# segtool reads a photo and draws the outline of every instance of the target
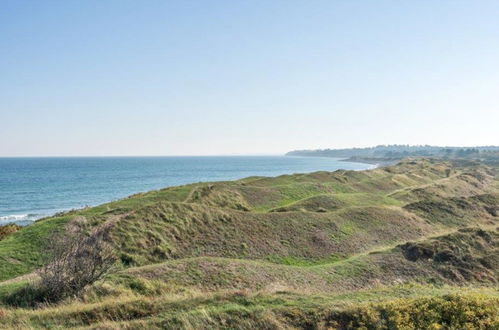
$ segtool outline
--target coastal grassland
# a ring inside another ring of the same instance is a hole
[[[1,310],[5,327],[77,327],[121,329],[145,326],[149,328],[223,328],[231,325],[246,328],[265,325],[267,329],[337,327],[358,328],[362,324],[387,323],[417,328],[446,323],[460,325],[465,322],[470,329],[497,325],[498,300],[499,294],[495,285],[498,273],[497,262],[499,232],[490,230],[464,228],[453,233],[360,255],[340,261],[325,260],[319,264],[278,264],[266,261],[203,257],[174,260],[159,264],[124,269],[89,288],[82,298],[68,300],[57,306],[43,306],[35,310],[14,308],[6,304]],[[0,299],[4,300],[27,282],[18,282],[0,286]],[[449,258],[448,251],[455,251]]]
[[[164,328],[181,329],[203,329],[207,328],[220,329],[234,328],[243,329],[281,329],[285,328],[298,329],[357,329],[363,326],[379,328],[396,328],[417,329],[444,326],[451,328],[485,329],[497,327],[499,295],[496,289],[457,289],[450,287],[437,288],[415,285],[385,287],[339,295],[315,295],[285,291],[252,293],[241,291],[208,294],[193,292],[170,292],[154,295],[143,295],[131,292],[122,295],[93,302],[72,301],[60,306],[49,306],[35,310],[17,309],[0,309],[2,316],[2,328],[70,328],[93,329],[137,329],[141,328],[156,329]]]
[[[286,175],[273,178],[254,177],[233,181],[198,183],[137,194],[124,199],[47,218],[9,234],[0,240],[0,314],[4,328],[60,328],[69,327],[118,329],[125,328],[298,328],[424,328],[479,328],[498,326],[499,238],[499,179],[497,169],[478,163],[464,164],[427,159],[409,159],[392,166],[365,171],[342,171]],[[79,226],[89,231],[100,226],[110,227],[109,241],[117,251],[119,260],[113,273],[87,289],[82,297],[67,299],[57,305],[41,305],[34,309],[24,309],[19,296],[30,281],[36,280],[35,270],[44,264],[43,252],[52,233],[65,230],[66,226]]]
[[[140,194],[96,207],[70,212],[60,217],[46,219],[24,229],[0,243],[0,270],[0,279],[7,279],[30,271],[40,265],[39,252],[52,228],[59,228],[71,219],[83,218],[91,227],[107,222],[114,222],[114,240],[122,255],[124,266],[142,265],[174,258],[201,256],[221,256],[257,259],[280,258],[334,259],[339,255],[350,255],[387,245],[443,231],[447,228],[472,223],[493,223],[497,209],[496,175],[492,169],[481,166],[458,168],[449,163],[426,160],[409,160],[391,167],[359,172],[350,171],[318,172],[307,174],[285,175],[274,178],[255,177],[231,182],[201,183],[169,188]],[[480,194],[490,197],[480,200]]]
[[[203,257],[184,258],[146,266],[129,268],[120,272],[112,278],[118,282],[129,277],[151,281],[158,280],[173,287],[188,287],[193,289],[206,291],[229,290],[265,290],[277,285],[292,289],[318,293],[325,292],[334,293],[343,292],[380,285],[393,285],[398,283],[413,282],[462,285],[472,283],[490,285],[497,284],[499,277],[499,233],[494,229],[464,228],[448,234],[398,245],[349,257],[332,255],[324,259],[280,257],[275,255],[264,260],[255,260],[221,257]]]
[[[137,208],[152,204],[161,199],[182,200],[186,197],[190,190],[190,186],[180,186],[131,196],[125,199],[104,204],[100,206],[67,212],[53,217],[42,219],[7,236],[0,241],[0,281],[4,280],[28,273],[39,267],[43,264],[44,257],[42,252],[49,243],[49,237],[56,232],[63,230],[66,224],[72,220],[82,219],[91,224],[97,224],[113,219],[117,215],[123,215]]]
[[[8,236],[0,241],[0,281],[30,272],[43,264],[43,256],[41,252],[47,244],[50,244],[47,238],[54,232],[59,231],[64,229],[64,225],[70,220],[70,216],[63,216],[39,221],[35,225],[26,227]]]

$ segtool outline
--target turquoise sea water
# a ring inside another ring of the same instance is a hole
[[[0,158],[0,224],[15,222],[26,224],[36,219],[62,211],[96,205],[128,196],[135,193],[171,186],[203,181],[233,180],[249,176],[275,176],[283,174],[300,173],[322,170],[333,171],[339,169],[361,170],[373,167],[370,165],[340,161],[333,158],[269,156],[230,156],[218,157],[82,157],[60,158]]]

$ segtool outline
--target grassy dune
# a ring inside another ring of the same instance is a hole
[[[0,245],[0,327],[10,328],[69,327],[116,329],[129,328],[325,328],[463,328],[499,328],[499,232],[499,178],[497,169],[477,163],[459,164],[426,159],[404,160],[396,165],[362,172],[342,171],[287,175],[272,178],[253,177],[235,181],[192,184],[134,195],[129,198],[44,219],[3,237]],[[43,264],[43,249],[51,232],[64,230],[68,223],[86,228],[111,225],[110,240],[118,252],[119,260],[115,272],[88,289],[82,297],[31,309],[12,305],[12,296],[36,276],[32,273]]]

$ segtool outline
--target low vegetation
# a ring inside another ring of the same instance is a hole
[[[496,168],[482,163],[425,159],[408,159],[391,166],[361,172],[343,171],[285,175],[274,178],[252,177],[236,181],[193,184],[144,193],[96,207],[73,211],[41,220],[30,226],[14,230],[0,240],[0,315],[5,328],[52,328],[69,327],[109,329],[162,328],[207,328],[280,329],[285,328],[336,329],[487,329],[499,326],[498,282],[499,278],[499,176]]]
[[[58,302],[68,297],[78,298],[86,287],[94,283],[107,274],[116,261],[115,252],[111,245],[105,241],[109,234],[109,226],[102,226],[95,228],[87,234],[81,224],[70,223],[64,232],[57,232],[49,238],[51,243],[44,252],[46,256],[46,260],[44,266],[37,270],[35,279],[27,285],[15,290],[5,298],[5,302],[10,305],[23,307],[30,306],[31,307]]]
[[[21,226],[14,224],[8,224],[4,225],[1,225],[0,228],[0,240],[4,239],[5,238],[11,234],[17,232],[20,228],[21,230]]]

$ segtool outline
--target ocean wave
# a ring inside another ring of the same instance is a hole
[[[29,215],[30,214],[18,214],[16,215],[12,215],[0,216],[0,221],[5,220],[24,220],[28,219]]]
[[[6,225],[4,224],[14,223],[22,225],[28,224],[39,218],[39,215],[30,213],[28,214],[15,214],[0,216],[0,225]]]

